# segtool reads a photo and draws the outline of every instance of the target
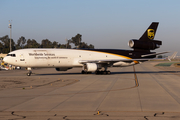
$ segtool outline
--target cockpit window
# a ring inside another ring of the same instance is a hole
[[[6,55],[9,56],[16,57],[16,54],[10,54]]]

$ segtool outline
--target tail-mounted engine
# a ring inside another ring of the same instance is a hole
[[[161,47],[159,46],[163,44],[161,43],[163,42],[156,40],[142,41],[134,39],[130,40],[128,44],[130,48],[144,50],[154,50]]]

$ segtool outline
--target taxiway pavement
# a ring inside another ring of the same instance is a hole
[[[52,68],[48,69],[34,69],[32,76],[26,76],[27,71],[23,70],[5,71],[0,71],[0,119],[13,119],[17,118],[32,119],[37,119],[35,118],[44,119],[118,119],[153,119],[157,120],[164,119],[180,119],[180,69],[167,68],[163,68],[154,67],[155,62],[147,62],[135,66],[135,73],[132,67],[114,68],[110,68],[112,74],[110,75],[80,74],[81,68],[77,68],[64,72],[59,72]]]

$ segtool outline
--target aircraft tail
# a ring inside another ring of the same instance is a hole
[[[138,39],[141,41],[146,41],[153,40],[155,36],[157,28],[159,23],[157,22],[152,22],[151,24],[141,37]]]
[[[152,22],[151,24],[144,33],[139,39],[140,40],[134,39],[130,40],[128,44],[129,46],[130,47],[134,49],[134,51],[143,51],[150,52],[150,50],[154,50],[160,47],[161,44],[162,46],[162,42],[158,40],[154,40],[154,39],[158,25],[160,23],[156,22]]]

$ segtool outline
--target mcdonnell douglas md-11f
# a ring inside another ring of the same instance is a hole
[[[164,52],[158,53],[152,52],[149,50],[154,50],[158,48],[162,45],[162,42],[158,40],[154,40],[154,39],[159,22],[153,22],[139,39],[140,40],[134,39],[130,40],[128,44],[130,48],[133,48],[133,50],[108,49],[42,49],[38,48],[34,49],[24,49],[16,50],[12,52],[9,53],[4,59],[5,62],[15,66],[26,67],[28,71],[27,75],[30,76],[32,72],[31,71],[32,68],[54,68],[58,71],[66,71],[74,67],[82,67],[82,74],[86,74],[89,73],[94,72],[97,74],[110,74],[110,71],[107,70],[108,67],[124,67],[133,65],[150,60],[156,57],[156,55],[167,53],[168,52]]]

